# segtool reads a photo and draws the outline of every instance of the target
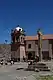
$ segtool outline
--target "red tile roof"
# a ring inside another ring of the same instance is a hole
[[[38,40],[38,35],[34,36],[27,36],[26,35],[25,40]],[[43,40],[47,39],[45,40],[49,39],[53,39],[53,34],[49,35],[43,35],[42,38]]]

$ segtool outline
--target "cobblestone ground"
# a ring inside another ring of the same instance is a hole
[[[18,70],[15,70],[20,67],[22,67],[20,68],[25,67],[26,69],[27,65],[28,64],[22,63],[23,64],[20,63],[16,64],[15,64],[11,66],[11,65],[4,66],[0,66],[0,80],[22,80],[23,79],[24,80],[25,80],[25,79],[27,80],[29,79],[26,79],[28,76],[32,75],[34,72],[33,71],[29,72],[31,71]],[[22,78],[22,79],[21,79],[21,78]]]
[[[41,74],[45,74],[43,75],[48,74],[53,74],[52,72],[39,72],[29,71],[19,70],[15,70],[19,67],[23,67],[26,68],[27,66],[27,64],[25,63],[18,63],[16,64],[15,64],[11,66],[10,65],[4,66],[0,66],[0,80],[36,80],[34,76],[36,76],[36,77]]]

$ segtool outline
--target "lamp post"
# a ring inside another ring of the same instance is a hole
[[[39,61],[42,61],[42,34],[39,28],[37,32],[38,36],[38,51],[39,57]]]

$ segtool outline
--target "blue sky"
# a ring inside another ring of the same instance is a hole
[[[11,39],[10,34],[11,29],[15,28],[19,23],[20,27],[24,28],[26,32],[27,35],[36,35],[37,33],[37,29],[40,28],[41,28],[43,33],[46,34],[53,34],[53,0],[0,0],[0,43],[4,43],[7,38],[9,44],[10,40],[10,37]]]

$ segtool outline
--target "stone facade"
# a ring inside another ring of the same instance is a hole
[[[32,56],[40,55],[38,53],[38,41],[36,40],[25,40],[25,41],[24,45],[20,44],[20,46],[18,43],[14,44],[9,45],[11,44],[0,44],[0,60],[3,59],[9,60],[11,58],[16,58],[14,59],[18,58],[16,59],[20,58],[22,61],[23,56],[25,56],[25,58],[30,59],[28,58],[30,53],[32,54]],[[48,40],[48,39],[44,40],[42,42],[42,57],[43,59],[47,59],[51,58],[52,60],[53,56],[53,39],[49,40],[51,39]],[[28,48],[29,44],[31,44],[31,48]]]
[[[17,56],[16,56],[18,58],[18,54],[20,54],[19,56],[20,56],[21,59],[24,56],[29,59],[28,57],[31,52],[32,56],[40,55],[38,54],[38,40],[25,40],[25,46],[22,46],[20,45],[19,49],[20,48],[20,52],[19,51],[16,53],[15,54],[17,54]],[[50,58],[52,59],[52,56],[53,56],[52,47],[53,46],[52,42],[51,43],[49,43],[50,42],[50,40],[44,40],[42,41],[42,57],[43,59],[47,59],[48,60]],[[31,44],[31,48],[28,47],[30,43]],[[24,51],[24,54],[23,54],[23,51]],[[51,41],[53,41],[53,39]],[[24,55],[25,54],[25,55]]]
[[[52,51],[52,43],[49,43],[50,40],[43,40],[42,43],[42,58],[44,59],[45,58],[49,58],[47,59],[52,58],[52,54],[53,56]],[[35,53],[35,55],[39,55],[38,52],[38,44],[35,44],[36,40],[34,41],[26,41],[26,53],[28,54],[30,51],[33,55],[33,50]],[[31,44],[31,48],[29,50],[28,45]],[[53,41],[53,40],[52,39],[52,41]]]

